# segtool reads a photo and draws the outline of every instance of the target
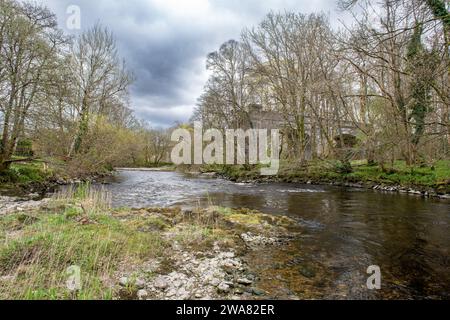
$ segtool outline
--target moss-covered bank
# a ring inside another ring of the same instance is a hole
[[[419,194],[425,196],[448,197],[450,193],[450,161],[440,161],[432,167],[413,167],[407,166],[401,161],[396,162],[392,167],[383,169],[379,166],[366,165],[363,161],[353,162],[351,172],[343,171],[337,162],[323,161],[318,161],[300,165],[282,162],[278,174],[274,176],[261,176],[259,166],[204,166],[199,169],[204,173],[214,172],[221,176],[233,181],[244,182],[278,182],[320,184],[329,184],[354,187]]]

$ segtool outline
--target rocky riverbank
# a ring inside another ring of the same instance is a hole
[[[272,178],[246,179],[237,179],[236,182],[245,183],[268,183],[279,182],[303,184],[314,185],[327,185],[350,188],[354,188],[372,190],[383,192],[389,192],[413,195],[427,198],[450,199],[450,193],[439,192],[436,188],[415,186],[416,187],[407,187],[399,185],[388,185],[372,182],[356,182],[334,181],[315,179],[295,179],[283,177],[276,177]]]
[[[16,212],[24,212],[32,210],[36,210],[40,208],[49,202],[49,199],[40,199],[39,194],[30,194],[25,198],[21,198],[4,196],[0,196],[0,216]]]
[[[263,251],[269,247],[283,246],[291,240],[296,224],[295,220],[285,217],[274,217],[246,209],[236,210],[214,207],[205,210],[195,211],[180,211],[179,209],[163,210],[148,209],[135,212],[132,219],[140,215],[152,220],[162,229],[161,234],[164,240],[170,244],[168,256],[150,260],[133,270],[119,274],[117,288],[122,298],[183,300],[188,299],[254,299],[266,297],[271,293],[258,288],[259,278],[252,270],[252,265],[246,259],[247,253],[259,250]],[[214,226],[213,234],[207,234],[210,226]],[[123,220],[131,219],[128,214]]]
[[[287,175],[282,174],[274,176],[262,176],[251,172],[231,175],[226,172],[201,172],[200,173],[208,176],[221,178],[240,183],[290,183],[314,185],[329,185],[343,187],[365,189],[383,192],[392,192],[429,198],[450,199],[450,180],[435,187],[414,185],[410,186],[372,181],[357,181],[353,178],[348,178],[342,177],[338,179],[323,178],[307,175],[303,176]]]
[[[82,297],[89,293],[95,298],[124,299],[255,299],[272,297],[270,292],[260,288],[261,279],[254,269],[248,254],[265,254],[266,250],[287,245],[298,231],[297,222],[287,217],[277,217],[246,209],[235,210],[226,208],[212,207],[207,209],[185,210],[178,208],[121,209],[98,212],[89,199],[64,201],[49,200],[29,201],[3,197],[0,201],[2,213],[0,217],[0,237],[5,239],[4,244],[0,245],[0,280],[5,291],[0,290],[0,297],[21,298],[29,296],[31,290],[32,295],[52,293],[57,298]],[[64,289],[64,278],[48,277],[62,273],[70,264],[79,265],[88,280],[80,292]],[[39,265],[39,273],[35,274],[34,264]],[[293,294],[283,297],[289,299],[298,298]]]
[[[112,171],[111,172],[95,173],[76,178],[57,176],[51,176],[41,181],[35,181],[24,183],[9,183],[0,185],[0,195],[7,196],[13,198],[17,197],[27,199],[35,199],[44,198],[45,196],[54,192],[61,186],[70,185],[78,185],[84,183],[108,183],[114,176],[116,172]]]

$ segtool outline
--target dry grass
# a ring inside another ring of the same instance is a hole
[[[75,203],[79,204],[86,214],[92,214],[104,212],[107,212],[111,210],[111,194],[105,190],[102,186],[97,187],[92,187],[90,183],[85,183],[78,185],[71,185],[64,188],[58,192],[52,197],[55,202],[66,203]]]

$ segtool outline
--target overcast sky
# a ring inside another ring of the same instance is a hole
[[[304,13],[323,11],[331,17],[332,24],[336,26],[341,15],[337,9],[336,0],[95,0],[41,0],[58,16],[60,27],[65,27],[68,16],[67,9],[70,5],[77,5],[81,10],[81,31],[65,31],[76,34],[93,26],[97,21],[111,29],[115,34],[121,55],[138,78],[131,90],[131,104],[138,117],[147,120],[153,127],[166,127],[178,122],[186,122],[190,117],[207,78],[205,63],[206,55],[210,52],[217,50],[220,45],[229,39],[238,39],[242,29],[258,24],[269,11],[294,11]]]

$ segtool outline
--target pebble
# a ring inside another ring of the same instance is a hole
[[[142,289],[137,292],[137,297],[141,300],[145,300],[149,296],[147,291]]]
[[[299,271],[301,272],[299,273],[305,277],[310,278],[314,278],[316,275],[315,271],[311,268],[306,266],[301,266]]]
[[[223,270],[229,267],[237,277],[247,278],[247,276],[243,277],[243,273],[237,270],[246,270],[243,267],[243,261],[231,250],[229,251],[220,251],[215,253],[210,251],[210,255],[182,251],[174,253],[172,257],[174,271],[164,275],[160,275],[147,282],[145,286],[151,290],[152,299],[169,300],[202,299],[210,299],[231,298],[237,284],[233,281],[234,277]]]
[[[124,287],[126,287],[128,284],[128,278],[126,277],[121,277],[119,280],[119,284]]]
[[[283,243],[282,239],[281,239],[259,235],[251,234],[253,233],[247,232],[249,233],[244,233],[240,236],[243,241],[250,247],[265,246],[277,245]]]
[[[155,288],[163,290],[167,289],[169,285],[168,284],[167,280],[163,277],[158,277],[154,282],[153,284]]]
[[[254,282],[246,278],[239,278],[238,280],[237,278],[237,283],[244,285],[250,285]]]
[[[262,290],[257,288],[252,288],[252,292],[254,295],[261,296],[265,294],[265,291]]]
[[[146,284],[144,280],[140,279],[136,279],[135,283],[133,284],[139,289],[144,289]]]
[[[218,292],[221,293],[228,293],[230,290],[230,286],[227,284],[223,282],[219,284],[218,288]]]

